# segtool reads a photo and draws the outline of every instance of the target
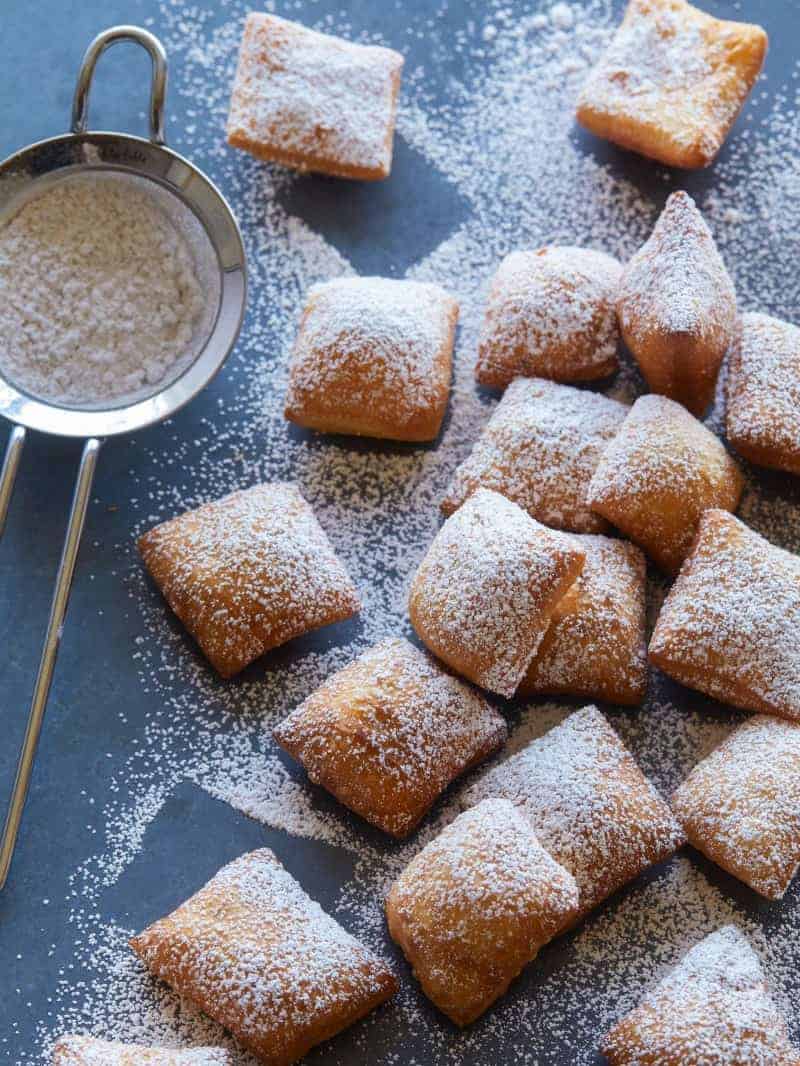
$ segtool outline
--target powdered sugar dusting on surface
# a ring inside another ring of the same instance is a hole
[[[89,1037],[73,1036],[63,1038],[55,1049],[54,1066],[229,1066],[231,1060],[226,1050],[214,1048],[175,1049],[163,1048],[148,1048],[143,1046],[98,1040]]]

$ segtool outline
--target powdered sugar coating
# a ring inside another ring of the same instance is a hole
[[[618,430],[628,411],[627,406],[596,392],[582,390],[536,378],[518,378],[509,385],[467,460],[457,468],[442,505],[444,513],[452,513],[478,486],[499,492],[526,510],[534,518],[550,527],[584,533],[601,532],[607,528],[606,521],[590,510],[586,498],[586,491],[603,450]]]
[[[515,692],[547,628],[554,606],[574,581],[583,564],[583,554],[569,536],[547,529],[502,495],[480,488],[442,526],[412,581],[409,602],[410,620],[423,642],[453,669],[489,690],[510,697]]]
[[[352,43],[269,14],[257,12],[247,15],[228,120],[228,141],[257,155],[296,168],[320,171],[338,176],[371,179],[387,177],[391,167],[396,108],[403,57],[391,49]]]
[[[640,1066],[651,1063],[663,1066],[797,1066],[800,1056],[790,1045],[786,1023],[773,1000],[758,956],[736,926],[725,926],[695,945],[630,1015],[626,1016],[604,1039],[602,1049],[612,1066]]]
[[[233,1061],[226,1050],[211,1047],[187,1049],[151,1048],[138,1045],[107,1041],[87,1036],[62,1036],[54,1049],[53,1066],[229,1066]]]
[[[494,276],[480,335],[476,377],[480,384],[503,388],[518,376],[537,376],[564,382],[592,380],[606,376],[618,367],[616,352],[618,335],[614,302],[622,268],[617,260],[602,252],[578,247],[549,245],[536,251],[516,251],[505,257]]]
[[[618,736],[596,707],[590,706],[569,715],[566,720],[493,769],[464,793],[463,802],[469,805],[496,796],[516,803],[549,853],[573,875],[580,889],[582,916],[645,869],[669,856],[683,843],[684,836],[671,811],[640,770]]]

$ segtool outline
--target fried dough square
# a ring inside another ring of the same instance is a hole
[[[479,341],[476,379],[480,385],[503,389],[517,376],[540,377],[562,382],[590,381],[608,376],[618,368],[617,347],[618,335],[615,302],[622,269],[617,259],[598,251],[568,246],[548,246],[535,251],[517,251],[504,258],[492,281]]]
[[[137,543],[147,569],[176,615],[191,633],[212,665],[224,677],[231,677],[267,651],[303,633],[351,617],[361,609],[356,589],[309,506],[294,484],[277,482],[239,491],[159,525],[142,536]]]
[[[368,1013],[396,992],[397,982],[385,963],[351,936],[313,901],[267,848],[245,854],[221,869],[209,883],[172,913],[133,938],[130,945],[151,972],[231,1032],[244,1047],[270,1066],[286,1066]]]
[[[767,50],[768,36],[760,26],[714,18],[682,0],[630,0],[621,26],[581,91],[577,107],[577,120],[593,134],[669,166],[691,169],[709,166],[716,157],[760,74]]]
[[[578,578],[555,608],[549,627],[518,691],[518,696],[541,695],[568,695],[626,705],[638,705],[643,701],[647,687],[647,649],[645,629],[645,596],[646,564],[642,552],[631,543],[598,535],[586,535],[575,538],[585,554],[584,568]]]
[[[748,313],[741,316],[742,328],[739,343],[733,347],[728,367],[727,386],[727,436],[732,446],[742,455],[755,464],[800,475],[800,328],[790,323],[762,314]]]
[[[693,770],[673,795],[672,805],[687,834],[689,842],[710,859],[768,899],[781,899],[800,866],[800,724],[760,715],[745,722]]]
[[[572,876],[548,855],[514,805],[502,800],[488,800],[458,817],[411,861],[390,890],[385,906],[390,934],[403,950],[428,998],[458,1025],[465,1026],[477,1018],[508,989],[511,982],[548,942],[573,919],[578,907],[578,889]]]
[[[187,1049],[155,1048],[133,1044],[102,1040],[87,1036],[67,1035],[59,1039],[54,1048],[53,1066],[232,1066],[232,1058],[224,1049],[208,1047]]]
[[[641,771],[611,725],[595,706],[573,712],[560,724],[488,772],[463,795],[464,804],[470,805],[494,797],[514,802],[531,825],[542,846],[573,875],[581,893],[577,921],[650,866],[670,857],[686,839],[673,813]]]
[[[436,284],[373,277],[347,277],[313,286],[308,295],[291,361],[285,417],[297,424],[320,431],[408,441],[429,441],[437,438],[447,406],[458,303]]]
[[[800,557],[773,545],[724,510],[709,510],[702,516],[694,546],[661,609],[649,646],[649,661],[682,684],[740,708],[800,721]]]
[[[449,516],[479,487],[494,490],[521,506],[532,517],[550,527],[582,533],[596,533],[606,531],[609,523],[589,509],[586,497],[588,486],[603,450],[616,433],[628,412],[628,407],[601,394],[535,378],[518,378],[509,385],[467,460],[457,468],[440,508]]]
[[[368,821],[398,838],[410,834],[442,791],[461,774],[504,745],[508,733],[504,719],[472,688],[447,673],[430,657],[403,639],[388,639],[376,645],[326,681],[278,726],[273,735],[282,747],[302,763],[313,782],[326,788],[341,802]]]
[[[742,933],[734,926],[723,927],[696,944],[653,990],[605,1036],[600,1048],[611,1066],[755,1066],[799,1066],[800,1054],[790,1046],[788,1027],[773,999],[759,959]]]
[[[508,697],[513,696],[548,627],[554,608],[581,571],[585,557],[573,538],[539,524],[514,503],[491,490],[479,489],[445,522],[430,547],[413,580],[409,600],[410,621],[423,643],[452,669],[482,687]]]
[[[358,44],[317,32],[274,15],[256,12],[247,15],[227,123],[227,142],[260,158],[295,169],[360,180],[378,180],[388,177],[391,167],[395,124],[403,56],[388,48]]]
[[[588,499],[590,506],[641,547],[668,574],[676,573],[690,549],[702,512],[713,507],[733,511],[738,507],[744,483],[741,472],[718,438],[680,405],[662,396],[646,395],[636,401],[618,433],[604,452],[589,486]]]

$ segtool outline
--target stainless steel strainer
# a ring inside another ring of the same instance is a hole
[[[73,103],[71,133],[35,143],[0,163],[0,226],[26,203],[57,181],[92,172],[114,172],[147,187],[166,210],[192,229],[197,252],[211,263],[208,318],[193,361],[157,392],[101,409],[96,406],[61,406],[29,394],[0,372],[0,414],[14,424],[0,472],[0,535],[4,526],[27,430],[85,439],[45,639],[11,798],[0,844],[0,890],[6,882],[19,830],[63,627],[74,569],[102,439],[146,427],[169,417],[199,393],[221,367],[236,341],[243,318],[246,293],[246,261],[240,233],[230,207],[214,184],[190,162],[165,146],[164,122],[167,62],[162,44],[149,31],[133,26],[116,26],[98,35],[88,47],[80,68]],[[152,60],[149,139],[114,132],[88,132],[88,97],[97,60],[107,48],[119,42],[133,42],[145,48]]]

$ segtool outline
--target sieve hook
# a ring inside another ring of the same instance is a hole
[[[157,145],[165,145],[165,102],[167,82],[167,60],[165,51],[159,40],[145,29],[130,25],[121,25],[107,29],[94,38],[85,52],[78,75],[73,102],[71,130],[76,134],[85,133],[88,127],[88,108],[90,91],[96,65],[101,55],[110,47],[118,43],[129,42],[138,44],[149,53],[152,63],[152,75],[150,105],[150,140]]]

